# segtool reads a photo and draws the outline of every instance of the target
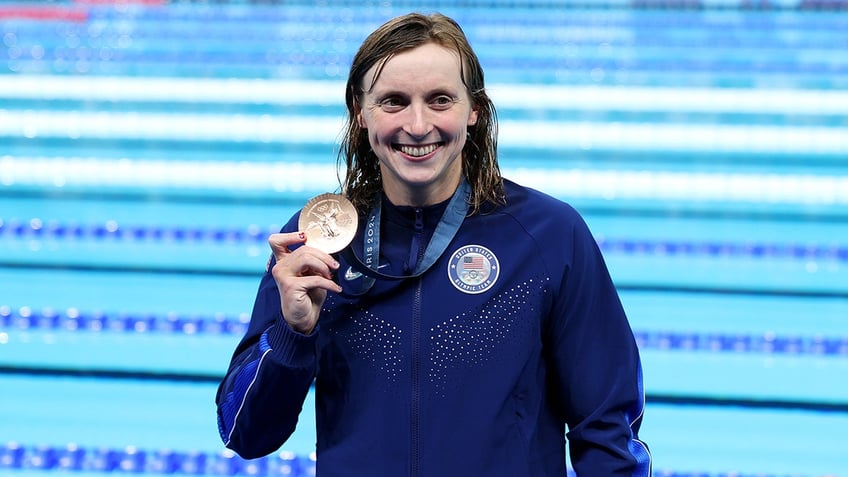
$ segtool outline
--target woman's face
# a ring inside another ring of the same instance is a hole
[[[379,66],[375,66],[364,76],[363,95],[356,116],[360,126],[367,130],[371,147],[379,160],[384,191],[394,204],[420,206],[434,204],[448,199],[458,186],[462,173],[462,150],[465,144],[468,126],[475,124],[477,116],[461,78],[461,60],[456,52],[433,43],[429,43],[397,54],[386,62],[375,84],[370,85]]]

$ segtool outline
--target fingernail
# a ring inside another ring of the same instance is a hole
[[[300,232],[299,231],[298,236],[300,240],[305,240],[306,238],[306,236],[304,232]]]

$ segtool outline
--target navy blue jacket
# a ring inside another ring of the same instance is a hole
[[[650,453],[638,436],[644,405],[640,360],[634,337],[599,249],[579,213],[562,201],[506,181],[506,203],[467,217],[442,255],[422,276],[401,280],[378,280],[365,296],[328,294],[317,328],[308,336],[293,331],[281,318],[278,289],[270,272],[262,277],[248,331],[237,348],[217,396],[219,429],[226,445],[247,459],[275,452],[293,432],[305,398],[314,381],[317,410],[317,473],[319,477],[565,476],[566,430],[571,459],[578,476],[647,476],[651,473]],[[416,256],[409,243],[425,243],[445,205],[428,211],[387,207],[382,220],[380,264],[395,275],[407,272]],[[365,280],[343,260],[338,280]],[[297,215],[282,230],[296,231]],[[362,245],[362,229],[353,249]]]

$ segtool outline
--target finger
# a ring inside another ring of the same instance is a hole
[[[301,277],[299,284],[305,291],[309,292],[318,289],[340,293],[342,290],[341,286],[335,282],[330,278],[318,275],[312,275]]]
[[[332,275],[333,271],[337,270],[340,266],[339,262],[331,255],[321,250],[310,246],[307,244],[303,247],[303,254],[311,259],[316,259],[321,263],[317,268],[323,271],[326,271],[328,277]],[[311,262],[314,266],[314,262]]]
[[[274,256],[275,260],[269,266],[273,276],[279,282],[289,277],[300,277],[316,275],[332,280],[334,274],[340,265],[332,256],[316,248],[307,246],[301,246],[291,251],[281,245],[287,241],[287,237],[273,237],[268,241],[273,241]]]
[[[294,273],[299,276],[304,276],[319,275],[331,280],[334,270],[338,269],[339,265],[337,261],[331,256],[321,251],[311,247],[306,246],[298,250],[290,257],[289,266]]]
[[[276,260],[279,261],[281,257],[292,252],[288,247],[294,245],[305,243],[306,237],[303,232],[292,232],[290,233],[279,233],[271,234],[268,239],[269,244],[274,254]]]
[[[320,289],[336,292],[341,292],[341,288],[337,283],[332,280],[332,276],[327,272],[321,273],[312,268],[305,266],[300,273],[292,274],[292,270],[282,266],[275,266],[272,272],[282,295],[290,296],[305,293],[310,294],[313,290]]]

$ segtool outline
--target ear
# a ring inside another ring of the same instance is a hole
[[[357,100],[354,105],[354,109],[355,121],[359,125],[361,129],[367,129],[367,125],[363,116],[362,109]]]
[[[467,123],[467,126],[471,126],[476,125],[478,117],[478,108],[474,107],[470,112]]]

